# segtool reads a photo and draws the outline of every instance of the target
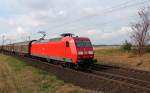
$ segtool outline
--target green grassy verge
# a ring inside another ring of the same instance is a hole
[[[15,58],[9,56],[1,55],[0,53],[0,93],[92,93],[92,91],[82,89],[78,87],[74,86],[70,84],[66,84],[62,81],[58,79],[57,78],[55,75],[47,73],[47,72],[38,69],[27,65],[23,62]]]

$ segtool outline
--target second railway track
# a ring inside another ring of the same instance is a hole
[[[93,74],[95,74],[99,76],[103,76],[105,78],[109,79],[113,81],[115,81],[122,84],[130,86],[141,89],[150,91],[150,81],[147,81],[134,78],[129,77],[116,74],[113,73],[113,74],[106,72],[97,71],[93,71]]]
[[[109,73],[117,75],[126,77],[133,78],[140,80],[146,81],[150,81],[150,77],[149,79],[150,75],[150,72],[146,71],[137,70],[129,68],[120,67],[107,65],[96,64],[94,65],[93,66],[93,70],[102,72],[107,73]]]

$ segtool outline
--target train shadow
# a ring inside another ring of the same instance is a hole
[[[92,68],[85,69],[85,68],[80,69],[76,69],[74,70],[80,71],[86,73],[93,73],[93,71],[105,71],[103,72],[108,71],[115,69],[117,69],[121,68],[113,65],[105,64],[94,64],[90,67]]]
[[[95,70],[101,71],[104,70],[108,70],[115,69],[119,69],[120,67],[112,65],[104,64],[93,64],[92,69]]]

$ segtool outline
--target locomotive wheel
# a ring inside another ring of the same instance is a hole
[[[61,63],[61,66],[65,68],[67,67],[66,64],[67,63]]]
[[[71,63],[65,62],[66,63],[62,63],[61,66],[64,67],[71,68],[72,70],[75,66],[75,65]]]
[[[46,59],[48,63],[52,63],[53,62],[52,59],[46,58],[48,59]]]
[[[81,66],[78,64],[76,64],[74,68],[76,70],[81,70]]]

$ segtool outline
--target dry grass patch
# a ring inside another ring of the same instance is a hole
[[[110,64],[117,65],[121,66],[134,68],[144,70],[150,71],[150,53],[144,54],[144,55],[140,57],[132,53],[121,51],[123,50],[117,49],[99,49],[95,50],[95,58],[98,59],[99,64],[100,63]]]

